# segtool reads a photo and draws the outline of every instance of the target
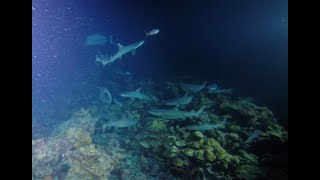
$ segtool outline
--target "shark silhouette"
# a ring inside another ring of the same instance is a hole
[[[144,44],[144,40],[143,40],[141,41],[124,46],[119,43],[118,44],[118,50],[114,55],[110,56],[106,56],[100,55],[101,56],[96,56],[96,62],[99,62],[104,66],[110,63],[112,63],[118,59],[121,59],[123,55],[128,54],[126,53],[132,52],[134,56],[135,52],[135,50],[140,47],[140,46]]]

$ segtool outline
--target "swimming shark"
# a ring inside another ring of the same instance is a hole
[[[120,95],[121,97],[134,98],[147,101],[152,101],[150,97],[146,95],[141,92],[141,88],[136,89],[138,90],[132,91],[128,91],[120,93]]]
[[[185,105],[189,104],[192,101],[193,97],[194,96],[189,96],[188,97],[187,92],[184,96],[168,100],[165,101],[165,105],[170,105],[174,106]]]
[[[118,50],[114,55],[110,56],[106,56],[100,55],[101,56],[96,56],[96,62],[99,62],[104,66],[110,63],[112,63],[118,59],[121,59],[123,55],[128,54],[126,53],[132,52],[134,56],[135,54],[135,50],[144,44],[144,40],[143,40],[125,46],[118,43]]]
[[[217,94],[222,93],[231,93],[235,90],[233,88],[227,89],[223,89],[220,87],[215,83],[214,84],[207,86],[208,90],[209,93],[213,93]]]
[[[202,114],[205,107],[203,107],[198,110],[198,111],[191,110],[193,111],[181,111],[176,108],[170,109],[152,109],[148,110],[148,113],[153,115],[156,116],[160,117],[164,119],[170,120],[171,119],[180,119],[184,120],[188,118],[197,117],[198,117]]]

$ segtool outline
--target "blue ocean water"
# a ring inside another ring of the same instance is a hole
[[[33,153],[33,178],[84,179],[159,179],[216,178],[273,179],[271,172],[286,179],[287,167],[286,154],[288,111],[288,4],[287,0],[262,2],[254,1],[179,1],[175,2],[95,0],[91,1],[71,1],[32,0],[32,109]],[[208,131],[195,131],[186,130],[187,125],[202,124],[220,124],[225,118],[227,123],[223,129],[212,129]],[[186,105],[166,106],[164,101],[185,96],[192,96],[192,101]],[[241,145],[259,128],[263,132],[256,142],[248,147]],[[154,116],[149,111],[154,108],[169,110],[174,110],[175,114]],[[211,93],[207,86],[217,84],[219,89],[233,89],[232,93]],[[263,148],[271,143],[280,147],[280,152],[275,152],[270,148],[272,156],[268,157],[269,149]],[[186,112],[195,112],[202,107],[206,107],[202,115],[181,114],[178,110]],[[180,84],[189,83],[201,89],[196,93]],[[83,164],[74,157],[91,159],[90,163]],[[53,149],[53,155],[39,156],[50,148]],[[97,164],[92,156],[98,157],[107,163]],[[275,161],[279,163],[279,168],[270,170]],[[42,162],[50,162],[47,168],[40,168]],[[161,31],[147,36],[153,29]],[[147,96],[149,100],[141,99],[141,94]],[[92,35],[99,34],[100,38],[94,39]],[[120,95],[128,90],[132,94]],[[65,134],[68,138],[67,143],[63,141]],[[102,99],[109,99],[112,103],[108,103]],[[227,152],[227,156],[218,156]]]

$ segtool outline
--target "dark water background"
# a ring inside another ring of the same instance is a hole
[[[173,79],[179,76],[190,76],[201,81],[218,82],[221,86],[235,88],[237,93],[243,96],[253,97],[261,105],[265,105],[271,109],[281,121],[287,124],[288,102],[288,15],[287,0],[256,1],[252,0],[240,1],[233,0],[227,1],[177,1],[173,2],[155,1],[125,1],[113,0],[73,1],[33,0],[32,19],[32,88],[33,112],[35,117],[57,121],[66,119],[71,110],[89,104],[80,96],[89,89],[84,88],[87,84],[92,85],[98,84],[101,79],[108,79],[102,75],[114,68],[121,68],[125,71],[130,71],[138,79],[143,77]],[[83,46],[86,36],[96,33],[114,36],[115,40],[124,44],[135,42],[145,38],[145,33],[153,28],[160,28],[160,33],[147,39],[144,45],[137,50],[136,56],[129,55],[122,60],[103,70],[95,64],[95,56],[99,48]]]

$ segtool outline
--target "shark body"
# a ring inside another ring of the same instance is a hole
[[[146,95],[141,92],[141,88],[136,89],[138,90],[132,91],[128,91],[120,93],[121,98],[122,97],[132,98],[148,101],[152,101],[150,97]]]
[[[184,96],[168,100],[165,101],[165,105],[174,106],[186,105],[190,103],[192,101],[193,97],[194,96],[187,96],[187,94],[184,95]]]
[[[202,114],[205,107],[203,107],[197,111],[191,110],[193,111],[181,111],[176,108],[172,109],[152,109],[148,110],[148,113],[154,115],[154,116],[163,117],[161,118],[169,120],[172,119],[181,119],[186,120],[184,119],[195,117],[199,117],[201,113]]]
[[[110,63],[112,63],[118,59],[121,59],[123,55],[128,54],[126,53],[133,52],[131,53],[135,54],[135,50],[144,44],[144,40],[124,46],[119,43],[118,44],[118,50],[114,55],[110,56],[106,56],[100,55],[101,56],[96,56],[96,62],[99,62],[104,66]]]

